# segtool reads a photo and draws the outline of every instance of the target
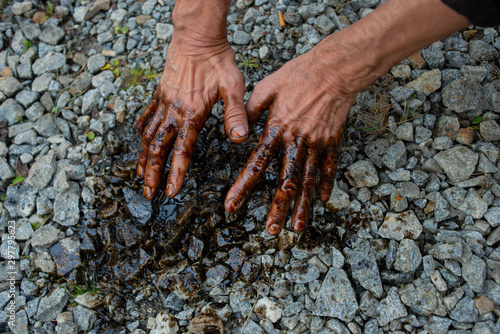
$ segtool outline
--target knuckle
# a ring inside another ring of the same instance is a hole
[[[297,187],[295,183],[290,180],[285,180],[281,183],[280,187],[280,191],[285,194],[284,195],[288,197],[292,196],[296,193]]]

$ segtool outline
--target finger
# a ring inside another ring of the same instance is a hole
[[[302,172],[301,182],[297,193],[294,210],[292,217],[292,229],[297,233],[301,232],[306,228],[310,210],[312,197],[316,181],[316,173],[318,166],[318,158],[316,152],[312,150],[309,150]]]
[[[160,103],[153,116],[150,116],[148,123],[145,126],[142,136],[143,141],[151,142],[153,140],[158,129],[165,119],[168,106],[164,103]]]
[[[283,167],[280,174],[280,182],[276,191],[268,216],[266,223],[266,229],[270,235],[277,235],[281,230],[285,222],[288,215],[288,211],[297,191],[302,161],[305,151],[302,144],[303,138],[298,136],[294,141],[287,145],[284,157],[283,158]]]
[[[268,84],[268,80],[264,79],[258,83],[255,87],[253,92],[246,104],[246,111],[250,125],[255,124],[260,117],[265,111],[269,109],[274,99],[275,95],[275,86]]]
[[[150,119],[154,114],[158,106],[157,102],[156,97],[154,97],[151,102],[145,109],[143,113],[138,120],[136,126],[136,128],[142,140],[142,135],[144,131],[145,126],[148,124]]]
[[[136,172],[138,176],[142,177],[146,166],[148,154],[148,150],[149,142],[145,141],[142,141],[139,155],[137,171]]]
[[[171,166],[167,181],[166,194],[169,197],[174,197],[180,191],[195,147],[198,136],[203,127],[205,120],[204,116],[198,116],[194,117],[185,117],[181,126],[173,148],[173,153]]]
[[[248,121],[244,101],[244,81],[240,72],[240,76],[236,79],[232,80],[221,88],[221,93],[225,106],[225,130],[231,140],[236,143],[242,143],[248,138]]]
[[[337,158],[339,147],[340,147],[341,139],[338,139],[334,144],[327,147],[323,155],[323,158],[321,162],[321,174],[319,183],[318,188],[318,195],[321,201],[326,202],[329,198],[331,194],[333,187],[334,182],[337,169]]]
[[[272,126],[266,125],[262,134],[259,142],[237,179],[226,195],[225,206],[226,211],[233,212],[239,208],[250,191],[261,175],[263,175],[272,158],[279,150],[281,143],[281,129],[276,126]]]
[[[150,199],[154,197],[158,189],[158,186],[163,175],[168,156],[172,148],[175,139],[177,135],[177,129],[175,125],[175,117],[170,111],[167,118],[157,131],[153,141],[149,144],[148,151],[148,155],[146,168],[144,176],[144,185],[143,194],[145,198]]]

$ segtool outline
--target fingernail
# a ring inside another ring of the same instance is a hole
[[[169,183],[166,188],[166,193],[168,197],[172,196],[174,192],[174,187],[173,185]]]
[[[230,133],[231,137],[237,138],[241,138],[246,136],[247,135],[247,131],[245,127],[241,125],[239,125],[231,129]]]
[[[146,186],[144,186],[144,190],[143,191],[144,197],[148,199],[150,198],[152,193],[150,188]]]
[[[296,222],[294,226],[294,230],[297,232],[302,232],[305,228],[306,225],[304,221],[300,221],[300,220]]]
[[[238,201],[234,199],[230,199],[228,202],[228,206],[227,206],[229,211],[231,212],[236,211],[239,207],[239,203]]]
[[[143,168],[140,164],[137,169],[137,174],[138,176],[142,176],[143,174]]]
[[[276,224],[271,224],[273,225],[270,225],[268,229],[268,233],[271,235],[275,235],[279,234],[279,233],[281,229],[281,227],[280,226]]]

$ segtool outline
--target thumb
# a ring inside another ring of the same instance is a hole
[[[222,87],[221,92],[225,107],[225,131],[231,140],[236,143],[242,143],[248,138],[248,129],[249,129],[247,116],[244,103],[244,89],[245,89],[243,77],[240,72],[241,77],[239,80],[235,80],[230,83]]]
[[[270,89],[270,87],[267,83],[266,78],[255,85],[253,92],[246,104],[246,110],[248,118],[250,125],[255,124],[262,114],[267,110],[268,110],[273,101],[275,97],[274,89]]]

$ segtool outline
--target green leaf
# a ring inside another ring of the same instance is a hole
[[[0,200],[2,201],[5,201],[6,195],[7,194],[3,194],[0,196]]]
[[[11,184],[11,186],[18,184],[25,180],[25,177],[21,176],[17,176],[16,179],[15,177]]]
[[[91,141],[93,141],[95,137],[95,133],[91,131],[86,133],[85,132],[85,136]]]
[[[122,34],[126,34],[128,31],[128,27],[122,27],[120,31],[121,31]]]
[[[37,223],[32,224],[33,229],[36,230],[39,228],[40,228],[41,224],[40,222],[35,222]]]
[[[120,73],[118,68],[116,68],[112,70],[113,74],[116,76],[120,76]]]
[[[112,64],[113,64],[114,67],[117,67],[119,64],[119,60],[118,59],[114,59]]]
[[[31,42],[29,40],[25,40],[24,43],[26,48],[29,49],[31,46]]]
[[[479,116],[477,116],[472,122],[473,125],[478,125],[483,119],[483,117]]]
[[[115,34],[118,34],[120,31],[120,27],[119,26],[115,26]]]

